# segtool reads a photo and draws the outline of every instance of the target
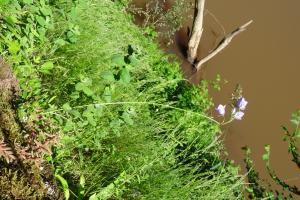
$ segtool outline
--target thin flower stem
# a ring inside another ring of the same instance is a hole
[[[196,112],[190,110],[186,110],[181,108],[179,108],[172,106],[159,103],[153,102],[114,102],[110,103],[98,103],[83,105],[79,106],[75,106],[72,108],[84,108],[89,106],[98,105],[102,106],[117,105],[124,105],[128,104],[137,105],[152,105],[157,106],[174,109],[175,110],[179,110],[179,111],[192,113],[207,119],[219,125],[220,125],[220,123],[211,117],[207,116],[207,115]],[[54,111],[42,112],[41,114],[45,115],[48,114],[55,113],[63,110],[62,107],[61,109],[53,110]]]
[[[231,119],[226,122],[223,122],[219,125],[223,126],[228,124],[234,121],[234,120],[233,116]]]

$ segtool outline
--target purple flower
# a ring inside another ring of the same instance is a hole
[[[242,120],[243,116],[244,116],[244,112],[240,111],[233,113],[233,118],[237,120]]]
[[[245,101],[247,100],[243,97],[239,99],[237,103],[238,108],[241,110],[245,110],[248,103],[248,101]]]
[[[215,109],[218,114],[222,116],[226,115],[225,114],[225,109],[226,105],[221,105],[221,104]]]

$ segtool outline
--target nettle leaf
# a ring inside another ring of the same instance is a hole
[[[102,79],[109,81],[115,81],[114,74],[110,71],[104,71],[104,73],[103,71],[101,75]]]
[[[40,8],[41,13],[45,16],[48,16],[52,14],[52,12],[50,8],[50,7],[45,6],[45,7]]]
[[[87,117],[87,121],[90,122],[88,123],[95,127],[96,125],[97,127],[97,123],[93,115],[88,115]]]
[[[63,130],[66,131],[70,131],[74,129],[75,127],[75,123],[70,119],[69,118],[66,122],[66,123]]]
[[[80,98],[80,96],[79,92],[72,92],[70,96],[70,98],[71,98],[75,100]]]
[[[99,200],[97,196],[96,197],[96,193],[94,194],[88,198],[90,199],[88,200]]]
[[[51,71],[54,67],[53,62],[49,62],[51,61],[44,63],[41,67],[39,71],[44,74],[51,74]]]
[[[115,54],[117,55],[112,56],[112,63],[118,66],[122,66],[126,65],[124,58],[125,57],[119,54]]]
[[[60,38],[54,41],[54,43],[58,46],[60,47],[65,45],[66,44],[68,43],[63,39]]]
[[[39,25],[44,26],[48,25],[47,24],[47,22],[45,18],[41,16],[36,16],[36,19]]]
[[[71,113],[73,115],[75,119],[80,118],[81,118],[81,114],[78,110],[74,110],[74,109],[70,111],[70,115]]]
[[[93,96],[94,92],[90,89],[91,88],[85,87],[82,92],[88,96],[91,97],[89,96]]]
[[[125,67],[120,71],[120,81],[127,84],[130,83],[131,78],[129,70]]]
[[[89,122],[87,121],[80,121],[76,123],[77,125],[78,126],[82,128],[89,124]]]
[[[17,40],[16,40],[9,42],[9,44],[8,49],[11,54],[16,55],[19,51],[21,47],[21,46]]]
[[[62,107],[64,111],[71,111],[72,109],[72,108],[69,103],[65,103]]]
[[[134,123],[134,122],[131,117],[131,113],[130,115],[127,111],[123,112],[122,117],[122,118],[124,121],[126,123],[130,125],[133,125]]]
[[[110,184],[104,188],[96,195],[97,199],[102,200],[110,199],[113,195],[115,190],[115,185],[116,184],[112,183]]]
[[[80,82],[75,85],[75,89],[76,91],[80,91],[84,90],[84,89],[86,86],[84,83]]]
[[[131,65],[134,66],[136,66],[137,65],[139,61],[134,53],[133,55],[129,56],[129,60]]]
[[[97,125],[96,121],[94,117],[94,110],[96,109],[92,108],[94,109],[90,108],[86,108],[88,109],[83,112],[83,116],[86,117],[87,120],[89,124],[93,125],[91,126],[95,126]]]
[[[91,96],[95,93],[88,87],[92,84],[91,83],[88,79],[87,81],[80,82],[75,85],[75,89],[76,91],[80,91],[87,95],[87,96]]]
[[[8,16],[3,19],[8,23],[12,25],[14,25],[18,23],[20,23],[20,22],[17,18],[16,16],[12,15],[10,16]]]
[[[114,119],[116,120],[112,120],[109,125],[110,127],[110,129],[111,127],[114,132],[125,122],[120,119]]]

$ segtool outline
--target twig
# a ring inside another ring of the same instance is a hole
[[[207,56],[202,59],[197,63],[196,62],[195,66],[198,72],[200,70],[202,65],[208,61],[219,53],[230,44],[231,40],[236,36],[242,32],[246,30],[246,28],[253,22],[251,19],[250,21],[234,30],[234,31],[226,35],[214,50]]]
[[[194,22],[192,33],[191,37],[188,44],[188,49],[187,53],[188,57],[188,61],[192,64],[194,64],[195,60],[196,60],[198,47],[202,36],[203,31],[203,27],[204,11],[205,0],[198,0],[197,5],[197,10],[198,10],[195,21]]]

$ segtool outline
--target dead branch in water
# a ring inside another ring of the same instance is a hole
[[[197,70],[197,71],[201,69],[201,66],[219,53],[225,48],[229,45],[233,38],[242,32],[245,31],[248,26],[253,22],[252,20],[241,26],[225,36],[213,51],[208,55],[202,59],[195,63],[197,59],[197,54],[198,46],[199,46],[203,31],[204,10],[205,4],[205,0],[197,0],[197,2],[196,6],[197,12],[195,20],[194,20],[192,32],[188,45],[187,56],[187,60],[193,65],[194,65]]]
[[[215,56],[219,53],[225,48],[229,45],[233,38],[242,32],[246,30],[246,28],[254,21],[250,20],[250,21],[243,25],[239,27],[230,33],[226,35],[212,52],[208,55],[202,59],[197,63],[196,62],[195,66],[197,70],[197,71],[201,69],[201,66]]]
[[[194,23],[192,31],[191,37],[188,44],[188,49],[187,53],[188,57],[188,61],[193,65],[197,57],[197,52],[200,41],[202,36],[203,30],[203,24],[204,12],[205,0],[198,0],[197,5],[197,10],[198,10]]]

